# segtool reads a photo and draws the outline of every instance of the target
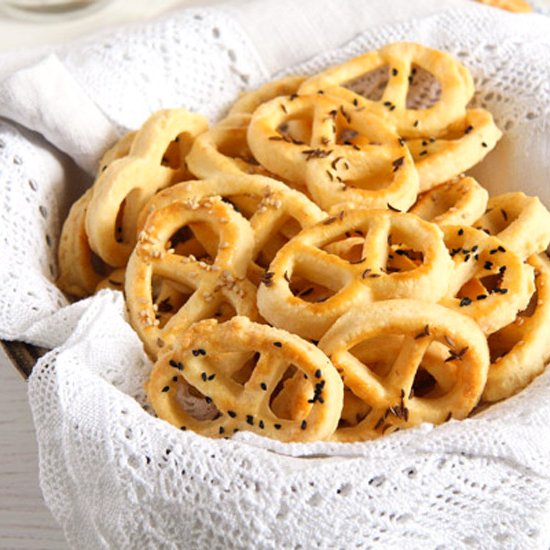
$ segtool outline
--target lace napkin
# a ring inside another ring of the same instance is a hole
[[[0,57],[0,204],[0,278],[0,336],[55,348],[37,364],[29,383],[29,396],[37,431],[42,489],[47,503],[72,546],[80,548],[396,548],[549,548],[550,536],[550,370],[539,377],[526,390],[472,418],[435,428],[428,425],[362,444],[281,444],[240,432],[230,440],[209,440],[161,422],[148,413],[142,386],[152,366],[126,319],[122,294],[108,290],[70,306],[54,285],[57,238],[69,205],[89,184],[99,155],[124,130],[138,126],[153,110],[179,104],[216,120],[240,91],[287,72],[311,72],[395,40],[412,40],[449,51],[468,65],[476,81],[475,104],[490,109],[506,136],[475,174],[493,193],[520,189],[540,196],[550,206],[550,192],[546,180],[550,171],[550,19],[537,15],[514,15],[459,0],[442,3],[435,0],[303,0],[240,1],[213,8],[181,10],[152,22],[86,38],[66,49]]]

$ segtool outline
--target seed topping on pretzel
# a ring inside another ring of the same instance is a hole
[[[333,433],[338,423],[342,407],[342,382],[333,365],[318,348],[296,336],[279,329],[253,323],[244,317],[235,317],[226,323],[219,324],[214,320],[202,321],[181,334],[171,351],[161,356],[154,368],[147,388],[148,396],[158,416],[178,427],[184,425],[203,435],[217,437],[230,435],[239,430],[245,430],[284,441],[309,441],[327,438]],[[284,381],[297,374],[304,383],[303,387],[309,397],[306,404],[276,413],[273,404],[279,393],[284,390]],[[178,396],[187,386],[210,407],[201,417],[193,416],[185,406],[185,401]]]
[[[281,248],[266,272],[258,291],[258,306],[263,317],[276,326],[283,326],[304,337],[319,338],[346,311],[354,304],[370,302],[391,297],[405,297],[420,296],[424,299],[435,301],[446,295],[448,285],[447,278],[452,268],[452,263],[443,243],[442,235],[437,227],[409,214],[399,214],[384,210],[345,211],[303,231]]]
[[[159,341],[169,345],[177,331],[185,328],[195,321],[210,317],[227,318],[232,316],[232,312],[256,318],[255,297],[255,288],[245,277],[253,249],[253,235],[249,223],[229,205],[225,203],[218,197],[207,197],[199,200],[176,201],[157,209],[149,215],[127,266],[125,289],[130,317],[132,324],[144,342],[147,351],[155,357],[159,350]],[[174,245],[173,239],[184,233],[184,240]],[[198,258],[192,251],[202,254]],[[207,240],[201,241],[205,233]]]
[[[356,416],[345,415],[332,439],[338,441],[354,441],[374,438],[394,430],[418,425],[423,422],[442,423],[451,418],[464,418],[474,408],[481,396],[487,375],[489,356],[486,339],[481,331],[472,320],[440,305],[412,300],[390,300],[374,303],[368,308],[354,308],[336,322],[320,341],[318,346],[329,356],[342,377],[348,398],[353,400]]]

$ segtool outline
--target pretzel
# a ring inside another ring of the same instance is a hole
[[[390,44],[376,51],[372,51],[326,70],[306,80],[299,89],[299,94],[312,94],[322,91],[360,109],[365,108],[395,125],[399,135],[405,138],[431,136],[437,137],[444,132],[448,125],[464,117],[466,113],[465,108],[474,91],[472,78],[468,70],[449,54],[428,48],[419,44],[402,42]],[[432,74],[439,82],[441,89],[440,97],[436,104],[425,109],[407,108],[407,96],[416,71],[417,66]],[[370,100],[345,87],[346,83],[356,81],[371,72],[386,66],[389,68],[388,82],[380,100]]]
[[[538,197],[530,197],[520,192],[503,194],[490,198],[487,207],[487,212],[475,223],[475,227],[491,235],[495,235],[509,248],[525,259],[530,256],[544,251],[550,243],[550,214]]]
[[[396,429],[416,426],[424,422],[439,424],[452,417],[460,419],[465,418],[477,404],[486,381],[489,359],[487,343],[483,334],[472,320],[440,305],[412,300],[389,300],[372,304],[367,308],[355,307],[337,321],[319,342],[319,347],[329,356],[342,377],[345,388],[366,405],[358,418],[352,418],[341,424],[332,437],[336,441],[346,442],[370,439]],[[380,351],[378,345],[381,340],[389,340],[390,345]]]
[[[305,182],[315,201],[325,209],[335,204],[353,202],[366,207],[386,207],[388,202],[400,209],[406,209],[413,204],[418,188],[418,180],[411,157],[396,133],[391,130],[382,120],[366,112],[354,113],[348,112],[344,106],[320,96],[294,96],[275,99],[262,105],[255,112],[248,128],[248,143],[254,155],[267,169],[288,181],[298,184]]]
[[[215,320],[201,321],[183,333],[169,353],[163,354],[153,369],[147,388],[148,397],[158,416],[181,429],[190,429],[208,437],[226,437],[241,429],[283,441],[313,441],[329,437],[336,428],[342,407],[342,381],[327,357],[313,345],[285,331],[250,322],[246,317],[235,317],[226,323],[218,324]],[[279,383],[291,365],[308,383],[310,404],[300,417],[291,419],[275,414],[270,405]],[[184,409],[178,395],[183,384],[190,385],[215,407],[215,416],[205,419],[198,419]],[[258,356],[251,369],[244,363],[225,362],[225,356],[237,353],[251,354],[255,352]],[[247,380],[239,381],[239,370],[247,370]]]
[[[488,192],[472,177],[461,177],[435,187],[420,196],[416,203],[409,212],[438,225],[472,225],[487,208]]]
[[[256,90],[244,93],[239,98],[233,105],[227,115],[242,114],[252,114],[261,104],[279,96],[290,95],[296,92],[298,88],[307,77],[302,75],[292,75],[265,84]]]
[[[442,234],[438,227],[409,214],[398,214],[385,210],[357,210],[340,213],[304,230],[280,249],[265,275],[258,291],[258,305],[261,315],[273,325],[282,327],[303,337],[319,339],[338,318],[355,305],[390,298],[416,297],[435,302],[446,295],[452,264],[442,239]],[[295,292],[295,285],[302,280],[319,286],[323,292]],[[408,258],[409,266],[399,262],[404,258]]]
[[[413,156],[420,181],[420,192],[424,192],[441,183],[457,176],[481,161],[496,145],[502,134],[495,124],[490,112],[480,109],[467,111],[464,118],[450,125],[444,133],[438,138],[430,137],[416,138],[407,140],[407,145]]]
[[[173,183],[189,177],[183,158],[187,153],[193,138],[207,129],[207,123],[203,116],[190,113],[182,109],[160,111],[151,116],[137,133],[134,138],[127,156],[114,161],[99,176],[94,185],[94,191],[86,215],[86,228],[91,248],[108,264],[118,267],[124,266],[135,243],[135,227],[137,215],[149,197],[153,195],[156,191]]]
[[[548,336],[548,326],[550,326],[550,263],[545,256],[532,255],[527,261],[535,270],[535,284],[536,290],[531,297],[531,301],[526,310],[520,312],[513,322],[492,335],[488,339],[492,362],[489,371],[487,383],[483,395],[483,399],[491,402],[509,397],[522,389],[544,370],[544,366],[550,359],[550,342]]]
[[[84,222],[91,195],[90,189],[72,205],[63,226],[58,249],[58,259],[59,275],[56,281],[57,286],[64,292],[76,297],[83,298],[93,293],[96,286],[107,273],[107,269],[103,266],[101,261],[94,257],[94,252],[90,249],[87,236],[85,232]]]
[[[193,197],[197,199],[209,196],[220,196],[233,203],[243,216],[249,220],[254,234],[254,244],[251,263],[248,270],[248,276],[254,283],[259,284],[263,271],[269,264],[281,246],[303,228],[310,226],[326,217],[326,214],[302,194],[289,188],[281,182],[263,176],[227,175],[204,180],[185,182],[166,189],[152,197],[138,217],[138,228],[142,227],[148,214],[171,202],[188,199]]]
[[[529,3],[525,0],[475,0],[483,4],[498,8],[515,13],[528,13],[533,11],[533,9]]]
[[[186,158],[186,162],[190,170],[196,177],[204,179],[224,174],[228,175],[257,174],[268,176],[273,176],[270,172],[262,167],[250,151],[247,141],[247,131],[251,117],[249,114],[234,114],[221,121],[218,125],[197,137],[189,153]]]
[[[483,232],[470,227],[458,226],[444,226],[445,243],[454,261],[455,267],[450,282],[448,295],[440,303],[465,315],[472,317],[486,334],[491,334],[514,320],[518,312],[526,307],[533,291],[533,269],[523,263],[520,257],[511,250],[506,248],[498,238],[487,235]]]
[[[105,152],[99,162],[99,173],[105,171],[112,162],[128,155],[130,151],[133,142],[137,133],[136,131],[131,131],[122,136],[112,147]]]
[[[255,287],[244,277],[251,258],[253,246],[253,235],[249,223],[229,205],[214,196],[199,200],[193,199],[171,203],[150,213],[127,266],[125,290],[131,323],[143,341],[147,352],[153,357],[163,348],[172,342],[174,335],[196,321],[210,317],[225,316],[232,311],[255,318]],[[201,260],[192,255],[181,255],[176,253],[171,239],[185,228],[202,225],[209,227],[214,236],[210,252],[204,251]],[[155,278],[167,281],[170,292],[177,291],[178,301],[169,300],[155,292]]]

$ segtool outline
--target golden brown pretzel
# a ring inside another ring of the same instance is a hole
[[[435,302],[446,294],[452,262],[445,248],[440,229],[436,226],[410,214],[399,214],[381,210],[355,210],[340,213],[304,230],[280,249],[265,275],[258,291],[258,306],[262,316],[274,325],[308,338],[319,339],[337,319],[356,304],[366,304],[376,300],[407,297],[416,297]],[[311,286],[309,291],[296,292],[296,285],[305,286],[304,280],[320,287],[320,291]]]
[[[193,198],[198,199],[209,196],[220,196],[226,201],[231,202],[250,223],[254,234],[254,245],[251,264],[248,271],[249,278],[258,285],[264,270],[275,256],[276,252],[291,238],[304,228],[310,226],[326,217],[325,213],[303,195],[280,182],[266,177],[238,175],[220,175],[205,180],[191,181],[177,184],[158,193],[151,198],[138,217],[138,228],[142,227],[148,214],[170,202]]]
[[[533,269],[522,262],[521,258],[511,250],[506,248],[500,240],[474,228],[462,226],[444,226],[445,243],[453,259],[455,267],[451,277],[448,294],[440,303],[465,315],[472,317],[486,334],[491,334],[514,320],[518,312],[526,307],[533,291]]]
[[[135,227],[137,215],[149,197],[153,195],[157,190],[189,177],[184,160],[194,137],[207,129],[207,123],[203,116],[190,113],[182,109],[158,111],[148,119],[134,137],[128,155],[112,162],[99,176],[94,185],[94,190],[86,215],[86,228],[91,248],[108,264],[119,267],[124,266],[135,243]]]
[[[397,134],[379,118],[363,111],[355,112],[339,103],[319,95],[301,96],[294,95],[275,99],[262,105],[255,112],[248,128],[248,143],[255,156],[267,169],[295,185],[306,182],[308,190],[316,202],[326,209],[336,204],[353,202],[364,207],[384,208],[389,203],[400,209],[408,209],[414,202],[418,188],[418,179],[410,154]]]
[[[489,353],[484,335],[472,320],[440,305],[412,300],[389,300],[372,304],[367,308],[354,308],[336,322],[320,341],[318,346],[329,356],[340,373],[348,391],[365,404],[365,408],[354,406],[358,417],[348,417],[331,438],[337,441],[355,441],[374,438],[394,429],[415,426],[423,422],[439,424],[451,418],[465,418],[478,402],[485,385],[489,363]],[[386,345],[380,349],[380,341],[385,341]]]
[[[520,312],[514,321],[493,334],[488,339],[492,362],[489,371],[487,384],[482,397],[487,401],[495,401],[506,398],[518,392],[530,383],[532,379],[541,373],[550,358],[550,341],[548,331],[550,324],[550,265],[548,259],[545,255],[533,255],[527,261],[535,270],[535,292],[531,297],[531,301],[529,305],[524,311]]]
[[[335,96],[359,109],[365,108],[395,125],[399,134],[404,137],[439,136],[452,123],[464,117],[466,112],[465,108],[474,91],[472,78],[468,70],[449,54],[428,48],[419,44],[402,42],[390,44],[328,69],[306,80],[299,89],[299,94],[314,94],[320,90],[329,95]],[[417,66],[432,74],[440,82],[441,92],[437,103],[424,109],[407,108],[407,94]],[[344,87],[344,85],[382,67],[389,67],[389,80],[380,100],[370,100]]]
[[[255,288],[245,277],[253,249],[253,234],[248,222],[229,205],[214,196],[201,199],[173,202],[156,210],[148,217],[128,264],[126,272],[125,290],[131,323],[144,342],[147,351],[154,357],[161,348],[171,343],[174,333],[187,327],[193,322],[210,317],[227,316],[227,310],[255,318]],[[200,259],[190,254],[178,254],[173,246],[173,239],[184,230],[191,232],[193,226],[206,226],[214,237]],[[155,291],[156,278],[168,282],[172,292],[177,290],[178,302],[172,300],[167,303]],[[167,315],[158,316],[159,312]]]
[[[154,368],[147,386],[148,397],[159,417],[182,429],[190,429],[209,437],[227,437],[239,430],[246,430],[283,441],[313,441],[329,437],[336,428],[342,407],[342,382],[334,367],[325,355],[313,345],[283,330],[253,323],[245,317],[235,317],[228,322],[220,324],[213,320],[198,322],[180,336],[170,352],[162,355]],[[300,415],[280,416],[274,412],[270,403],[276,394],[280,383],[291,366],[308,385],[309,403]],[[214,414],[207,418],[198,419],[186,410],[178,396],[183,384],[189,385],[214,407]],[[248,366],[245,361],[225,361],[227,356],[236,355],[247,357],[254,353],[256,357]],[[245,381],[241,379],[240,372],[246,370]]]

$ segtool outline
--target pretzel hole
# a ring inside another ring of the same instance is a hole
[[[265,269],[269,266],[275,257],[276,253],[293,237],[300,232],[301,226],[294,218],[286,217],[281,217],[273,227],[268,239],[261,248],[255,260],[256,264]]]
[[[223,139],[217,142],[217,149],[219,153],[227,157],[240,160],[249,165],[258,166],[259,162],[255,158],[248,145],[246,134],[247,130],[246,127],[231,127],[225,126],[223,133]]]
[[[312,400],[314,395],[313,386],[309,378],[305,378],[304,373],[294,365],[290,365],[286,370],[281,379],[270,396],[270,400],[269,404],[272,411],[278,418],[289,420],[301,420],[305,418],[309,415],[313,404],[308,401]]]
[[[431,107],[437,103],[441,96],[441,85],[434,75],[428,71],[413,63],[409,76],[409,84],[406,101],[406,109],[426,109]]]
[[[524,324],[526,319],[533,316],[536,310],[538,299],[538,293],[536,290],[532,295],[529,303],[526,308],[518,313],[516,318],[513,322],[488,336],[488,341],[491,360],[492,363],[499,358],[508,354],[517,343],[524,338],[525,330]]]
[[[180,375],[176,384],[175,391],[173,392],[174,398],[179,407],[187,414],[193,418],[200,421],[210,421],[219,417],[220,413],[213,402],[207,400],[206,396],[201,393],[198,389],[191,385]]]
[[[424,263],[424,255],[422,251],[417,250],[404,242],[406,236],[396,229],[391,232],[388,238],[389,251],[386,269],[388,273],[412,271]]]
[[[259,352],[252,352],[245,354],[242,352],[223,353],[225,364],[231,365],[232,361],[236,360],[240,363],[239,367],[234,370],[231,377],[238,383],[243,385],[247,383],[251,376],[261,356]]]
[[[379,101],[382,97],[389,80],[390,69],[388,65],[385,65],[368,72],[355,79],[349,81],[343,84],[345,88],[372,101]]]
[[[312,140],[312,133],[314,110],[313,106],[304,109],[299,113],[290,117],[281,123],[277,128],[278,133],[287,141],[296,144],[310,144]]]
[[[104,262],[94,251],[90,250],[90,260],[92,268],[94,272],[102,277],[107,277],[111,273],[112,269],[109,265]]]
[[[306,263],[298,263],[295,267],[290,277],[289,286],[290,290],[295,297],[303,301],[311,303],[320,303],[325,302],[338,293],[345,285],[340,273],[336,274],[340,280],[338,280],[330,274],[331,268],[327,265],[324,271],[318,272],[312,271]]]
[[[424,367],[419,367],[416,373],[412,386],[412,395],[416,397],[423,397],[421,398],[433,397],[438,387],[437,380]]]
[[[509,324],[488,337],[488,341],[491,363],[495,362],[498,359],[508,354],[513,348],[523,337],[523,330],[514,323]]]
[[[195,290],[182,284],[165,280],[157,276],[153,276],[152,283],[152,297],[156,315],[156,319],[160,322],[158,327],[162,329],[171,318],[188,300]]]
[[[385,334],[364,340],[355,346],[349,349],[349,353],[354,357],[366,368],[380,379],[384,379],[391,371],[395,360],[404,342],[404,336],[397,334]]]
[[[218,247],[219,238],[217,233],[207,223],[194,223],[180,228],[172,234],[165,247],[168,250],[173,249],[176,254],[184,256],[192,256],[207,263],[213,263]]]
[[[363,249],[365,240],[363,236],[356,233],[349,232],[331,241],[323,246],[323,250],[329,253],[337,256],[353,264],[358,264],[364,261]]]
[[[339,421],[338,428],[342,428],[353,427],[357,425],[366,418],[372,409],[366,402],[357,396],[355,394],[349,387],[344,387],[344,393],[343,408],[341,413],[341,417]]]
[[[235,210],[246,218],[249,219],[255,214],[261,202],[261,197],[256,194],[240,194],[238,195],[232,195],[229,197],[222,197],[223,201],[231,205]]]

